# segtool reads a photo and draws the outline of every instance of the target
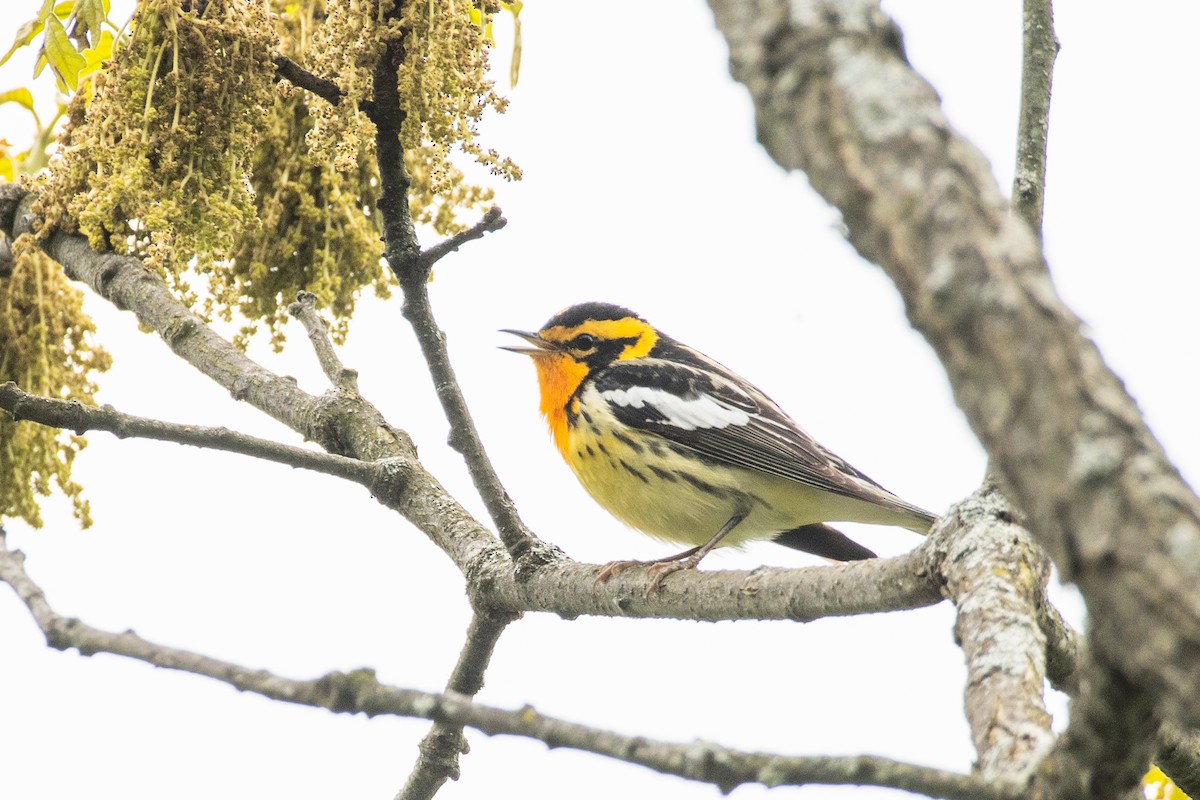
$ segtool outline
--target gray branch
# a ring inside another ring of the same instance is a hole
[[[944,573],[946,594],[956,605],[955,639],[963,649],[967,664],[966,713],[978,755],[976,764],[983,778],[1023,787],[1055,742],[1043,698],[1047,646],[1040,620],[1050,568],[1049,559],[1014,519],[1016,512],[988,482],[977,493],[953,508],[940,524],[959,526],[958,536],[937,541],[936,552]]]
[[[16,421],[25,420],[82,434],[88,431],[104,431],[123,439],[128,437],[152,439],[235,453],[350,480],[369,487],[377,482],[380,471],[379,465],[337,455],[314,451],[252,436],[220,427],[209,427],[173,423],[130,415],[106,406],[102,408],[90,407],[76,401],[67,401],[27,394],[11,381],[0,385],[0,410],[7,411]]]
[[[339,713],[427,718],[442,726],[469,726],[489,735],[506,734],[541,740],[551,747],[568,747],[643,766],[661,773],[713,784],[726,793],[743,783],[760,783],[768,786],[825,784],[886,786],[949,800],[1018,800],[1020,792],[978,778],[875,757],[792,757],[740,751],[704,742],[674,743],[627,736],[542,715],[530,707],[508,710],[476,704],[457,693],[433,694],[379,684],[371,670],[329,674],[312,681],[295,680],[145,640],[132,631],[115,634],[57,614],[23,568],[23,554],[9,549],[0,534],[0,580],[10,585],[29,609],[51,646],[63,650],[75,648],[84,656],[106,651],[162,667],[205,676],[272,699],[327,709]]]
[[[503,227],[505,221],[498,207],[493,207],[477,225],[455,238],[424,252],[408,250],[388,253],[389,263],[400,282],[404,296],[403,315],[411,324],[434,382],[436,393],[450,426],[448,443],[463,456],[474,484],[498,530],[501,539],[516,561],[530,560],[530,567],[536,567],[544,561],[544,545],[527,529],[495,472],[470,414],[449,357],[444,332],[437,326],[428,292],[428,274],[433,263],[465,242],[483,236],[485,232]]]
[[[1119,380],[1108,369],[1077,318],[1058,300],[1036,238],[1025,223],[1013,217],[981,154],[948,124],[932,88],[906,63],[898,31],[875,2],[864,0],[709,0],[731,50],[732,74],[747,85],[757,112],[759,138],[781,167],[804,170],[814,188],[842,211],[853,246],[887,272],[904,297],[910,320],[932,345],[947,370],[958,404],[987,450],[1005,493],[1027,513],[1031,530],[1051,554],[1063,578],[1078,584],[1089,608],[1089,651],[1152,701],[1163,719],[1185,728],[1200,726],[1200,575],[1200,502],[1170,463]]]
[[[420,743],[418,760],[405,785],[397,795],[396,800],[430,800],[448,779],[457,780],[459,776],[458,756],[466,751],[466,742],[463,736],[463,725],[437,720]],[[446,687],[446,694],[471,699],[483,688],[483,677],[499,638],[509,623],[516,619],[516,615],[502,615],[476,612],[472,618],[464,646]]]
[[[397,511],[428,536],[465,574],[485,563],[500,571],[508,567],[508,558],[497,539],[462,507],[418,462],[412,442],[404,432],[388,424],[378,410],[355,392],[336,391],[317,397],[300,390],[295,381],[273,373],[259,365],[220,336],[172,295],[161,279],[146,269],[136,258],[92,251],[85,237],[56,230],[41,241],[44,251],[63,266],[66,275],[87,285],[118,308],[132,310],[142,325],[158,333],[175,354],[228,391],[234,399],[247,402],[330,452],[367,462],[378,461],[386,464],[384,481],[390,488],[385,504]],[[0,230],[15,237],[32,232],[31,208],[36,198],[14,184],[0,185]]]
[[[1013,209],[1040,237],[1042,229],[1050,106],[1053,67],[1059,48],[1053,25],[1052,0],[1023,0],[1023,44],[1021,101],[1019,115],[1018,143],[1013,188]]]
[[[488,233],[498,231],[508,224],[499,206],[492,206],[476,224],[421,252],[413,267],[415,274],[427,280],[434,265],[445,256],[456,251],[466,243],[480,239]]]
[[[1200,797],[1200,732],[1193,731],[1185,732],[1171,726],[1165,726],[1160,735],[1157,755],[1155,761],[1162,771],[1171,778],[1178,788],[1192,798]]]
[[[357,393],[357,371],[345,367],[337,354],[329,335],[326,323],[320,316],[316,308],[317,296],[310,292],[302,291],[297,294],[297,300],[288,307],[289,314],[298,320],[305,328],[322,370],[332,385],[343,391]]]

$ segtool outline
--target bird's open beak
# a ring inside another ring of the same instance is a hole
[[[509,329],[503,329],[499,332],[515,335],[530,343],[533,347],[513,346],[501,346],[500,349],[532,356],[553,351],[558,349],[555,345],[542,339],[535,333]]]

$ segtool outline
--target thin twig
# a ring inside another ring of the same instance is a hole
[[[416,268],[424,272],[426,280],[430,271],[436,262],[450,253],[456,251],[467,242],[480,239],[488,233],[497,231],[506,226],[507,222],[499,206],[492,206],[476,224],[421,252]]]
[[[396,796],[396,800],[430,800],[447,779],[457,780],[460,774],[458,756],[466,751],[466,743],[463,737],[463,726],[437,720],[420,743],[418,759],[404,786]],[[469,699],[474,697],[483,687],[483,677],[499,638],[509,623],[516,619],[516,614],[495,614],[476,611],[468,628],[465,644],[446,686],[446,691]]]
[[[288,313],[301,322],[305,328],[320,365],[327,378],[337,388],[346,391],[357,392],[357,371],[345,367],[338,356],[329,337],[327,325],[316,309],[317,295],[306,291],[300,291],[297,295],[297,300],[288,306]]]
[[[296,86],[310,91],[335,106],[339,104],[345,93],[332,81],[317,76],[303,68],[289,58],[276,52],[271,56],[279,76],[287,80]]]
[[[455,693],[434,694],[380,684],[371,670],[329,674],[312,681],[296,680],[147,641],[133,632],[112,633],[57,614],[24,569],[22,553],[10,550],[0,535],[0,580],[10,585],[25,604],[52,647],[63,650],[74,648],[84,655],[106,652],[139,660],[161,667],[205,676],[271,699],[322,708],[339,713],[417,717],[451,725],[472,727],[488,735],[505,734],[537,739],[552,747],[565,747],[595,753],[667,774],[713,784],[726,793],[745,782],[769,785],[869,785],[890,787],[948,800],[1017,800],[1020,791],[977,778],[871,756],[851,757],[792,757],[735,750],[704,742],[674,743],[629,736],[541,715],[531,707],[509,710],[476,704]]]
[[[474,484],[497,528],[501,539],[515,561],[524,561],[528,555],[536,555],[536,562],[543,559],[541,544],[522,522],[515,507],[491,465],[463,396],[447,351],[444,334],[438,327],[433,315],[426,282],[422,280],[418,282],[401,281],[405,297],[402,314],[411,324],[433,378],[437,395],[450,425],[449,444],[463,455]]]
[[[1021,97],[1016,165],[1012,195],[1013,210],[1040,236],[1042,230],[1049,120],[1053,66],[1060,46],[1054,31],[1052,0],[1023,0],[1023,44]]]
[[[25,420],[82,434],[87,431],[104,431],[121,438],[133,437],[164,441],[235,453],[350,480],[371,487],[379,477],[378,462],[365,462],[351,458],[288,445],[219,427],[210,427],[172,423],[130,415],[107,406],[100,408],[85,405],[76,401],[66,401],[28,394],[11,381],[0,385],[0,408],[19,420]]]
[[[1084,646],[1083,637],[1064,620],[1058,610],[1047,599],[1039,609],[1039,624],[1046,637],[1046,677],[1054,688],[1067,694],[1073,696],[1078,692],[1079,684],[1078,672],[1082,656],[1081,651]]]

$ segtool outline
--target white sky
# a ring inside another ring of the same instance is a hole
[[[929,348],[907,325],[897,295],[877,268],[858,259],[836,231],[838,216],[810,191],[803,176],[781,174],[756,143],[748,95],[727,74],[727,55],[704,4],[693,1],[611,6],[561,0],[526,5],[522,78],[508,115],[488,128],[489,140],[524,166],[526,181],[498,192],[510,226],[439,264],[432,296],[484,441],[528,524],[576,558],[593,562],[661,555],[664,547],[623,527],[594,505],[560,462],[538,417],[532,367],[497,348],[500,327],[535,328],[564,305],[591,299],[623,303],[756,382],[826,444],[906,499],[940,511],[978,485],[984,463]],[[440,551],[356,486],[234,456],[95,434],[76,471],[92,501],[97,526],[81,534],[61,500],[46,504],[44,531],[9,522],[10,539],[58,612],[298,679],[369,665],[396,686],[440,690],[459,650],[468,615],[460,577]],[[946,605],[913,612],[810,623],[698,623],[528,617],[510,627],[499,647],[480,701],[512,708],[529,702],[544,713],[640,735],[794,754],[878,754],[956,770],[968,770],[973,754],[962,710],[963,659],[951,638],[952,611]],[[1057,10],[1062,49],[1055,74],[1045,240],[1059,290],[1083,318],[1185,475],[1200,475],[1200,425],[1195,414],[1198,262],[1192,233],[1200,216],[1195,34],[1200,7],[1188,0],[1163,0],[1133,14],[1129,3],[1062,1]],[[390,798],[408,774],[425,721],[351,718],[267,701],[210,681],[108,656],[89,658],[49,650],[16,596],[0,589],[0,683],[5,691],[0,738],[0,796],[36,800],[84,795],[127,798]],[[1011,181],[1019,73],[1020,3],[895,0],[886,4],[904,28],[910,59],[938,88],[952,122],[987,153],[1002,187]],[[718,797],[716,789],[533,742],[473,734],[460,781],[443,789],[443,798]],[[99,399],[127,412],[195,424],[218,424],[295,443],[298,437],[226,395],[104,302],[88,300],[103,341],[117,359]],[[362,392],[417,441],[426,465],[483,519],[460,459],[445,447],[446,425],[396,299],[365,302],[342,357],[361,372]],[[278,358],[257,347],[262,362],[314,392],[325,390],[302,332],[293,325],[291,348]],[[802,554],[764,544],[711,557],[708,569],[814,563]],[[854,528],[857,538],[886,555],[904,552],[919,539],[891,528]],[[897,798],[890,790],[818,788],[778,790],[772,797]],[[5,44],[37,2],[0,3],[0,43]],[[0,90],[25,83],[28,67],[5,67]],[[0,134],[20,144],[24,128],[5,114]],[[498,66],[507,67],[507,30],[500,29]],[[766,790],[747,786],[736,797],[761,798]],[[1063,605],[1078,620],[1078,604],[1066,592]]]

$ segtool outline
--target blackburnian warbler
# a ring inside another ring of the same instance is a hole
[[[720,364],[658,330],[630,310],[612,304],[584,302],[556,314],[537,333],[506,329],[531,345],[503,348],[533,357],[540,388],[540,404],[560,453],[588,492],[616,518],[660,540],[691,544],[691,550],[650,563],[655,573],[651,591],[672,571],[694,567],[714,547],[765,539],[837,561],[872,558],[875,554],[823,522],[846,521],[893,525],[926,535],[936,517],[898,498],[815,441],[761,391]],[[601,582],[618,570],[643,562],[612,562],[600,575]]]

